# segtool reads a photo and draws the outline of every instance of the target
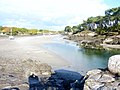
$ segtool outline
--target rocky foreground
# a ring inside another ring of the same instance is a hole
[[[107,69],[97,69],[86,72],[88,73],[84,76],[83,76],[76,72],[64,70],[60,70],[52,71],[52,68],[48,64],[42,63],[36,60],[30,60],[32,59],[17,61],[19,60],[9,60],[1,58],[0,59],[0,90],[120,90],[120,55],[116,55],[109,58],[108,67]]]

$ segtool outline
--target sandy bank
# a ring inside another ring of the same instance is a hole
[[[9,40],[8,38],[0,39],[0,57],[10,59],[14,59],[18,60],[27,59],[39,60],[42,63],[46,63],[50,65],[54,68],[65,67],[69,65],[69,63],[65,60],[59,56],[54,53],[53,53],[46,49],[42,47],[43,44],[53,42],[52,39],[56,37],[57,36],[52,35],[54,36],[40,36],[24,37],[17,37],[13,40]]]

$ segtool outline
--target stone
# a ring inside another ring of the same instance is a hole
[[[0,90],[29,90],[29,85],[27,84],[23,84],[16,86],[12,86],[8,84],[2,84],[1,86],[3,87],[0,87]]]
[[[101,83],[92,79],[89,79],[85,81],[85,86],[84,87],[88,86],[91,90],[97,90],[99,88],[104,86],[104,83]],[[85,89],[84,88],[84,90],[85,90]]]
[[[93,80],[98,81],[102,76],[99,72],[98,74],[92,75],[90,75],[88,79],[95,79]]]
[[[92,90],[88,87],[90,86],[85,85],[84,88],[84,90]]]
[[[21,90],[29,90],[29,85],[27,84],[22,84],[17,87]]]
[[[58,77],[63,79],[67,81],[73,81],[82,79],[83,77],[80,73],[72,71],[65,70],[61,69],[62,70],[56,70],[55,72]]]
[[[103,74],[101,78],[100,77],[99,82],[103,82],[101,83],[106,82],[104,83],[110,82],[114,82],[115,80],[115,78],[114,78],[108,74]]]
[[[0,84],[0,90],[1,90],[6,87],[11,85],[9,84]]]
[[[0,90],[1,90],[5,88],[13,88],[11,87],[7,87],[10,86],[15,86],[15,88],[19,88],[21,90],[30,90],[28,89],[27,89],[29,85],[27,85],[28,83],[28,77],[33,74],[37,75],[40,79],[41,77],[42,76],[49,77],[51,73],[51,68],[52,70],[51,66],[47,65],[49,64],[38,62],[40,61],[28,59],[22,60],[17,60],[9,59],[11,60],[6,59],[4,60],[0,60]]]
[[[111,56],[109,59],[108,64],[108,68],[111,73],[120,75],[120,55],[113,55],[115,56]]]
[[[111,82],[111,86],[113,86],[116,90],[120,90],[120,81],[116,81],[112,83]]]
[[[93,69],[95,70],[91,70],[87,72],[87,74],[88,76],[97,74],[103,72],[99,69]]]
[[[120,85],[119,76],[118,76],[111,74],[109,70],[102,70],[96,69],[94,70],[88,71],[87,76],[86,74],[87,78],[85,81],[84,85],[84,89],[82,90],[120,90],[119,87],[120,89]]]
[[[112,88],[114,87],[111,86],[105,86],[98,89],[99,90],[117,90]]]

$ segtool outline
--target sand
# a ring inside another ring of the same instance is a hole
[[[53,35],[50,35],[52,36],[37,36],[21,37],[17,37],[13,40],[9,40],[9,38],[0,38],[0,57],[2,58],[11,59],[20,60],[27,59],[38,60],[42,63],[46,63],[50,65],[55,69],[57,69],[63,67],[67,67],[69,66],[69,62],[58,55],[50,51],[43,47],[43,45],[47,43],[52,43],[53,41],[51,40],[57,36]]]

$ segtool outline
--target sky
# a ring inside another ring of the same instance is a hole
[[[89,17],[93,16],[104,15],[105,10],[116,7],[120,6],[120,0],[0,0],[0,26],[18,27],[33,28],[40,29],[59,30],[64,30],[65,26],[72,26],[80,24],[84,20],[85,20]]]

